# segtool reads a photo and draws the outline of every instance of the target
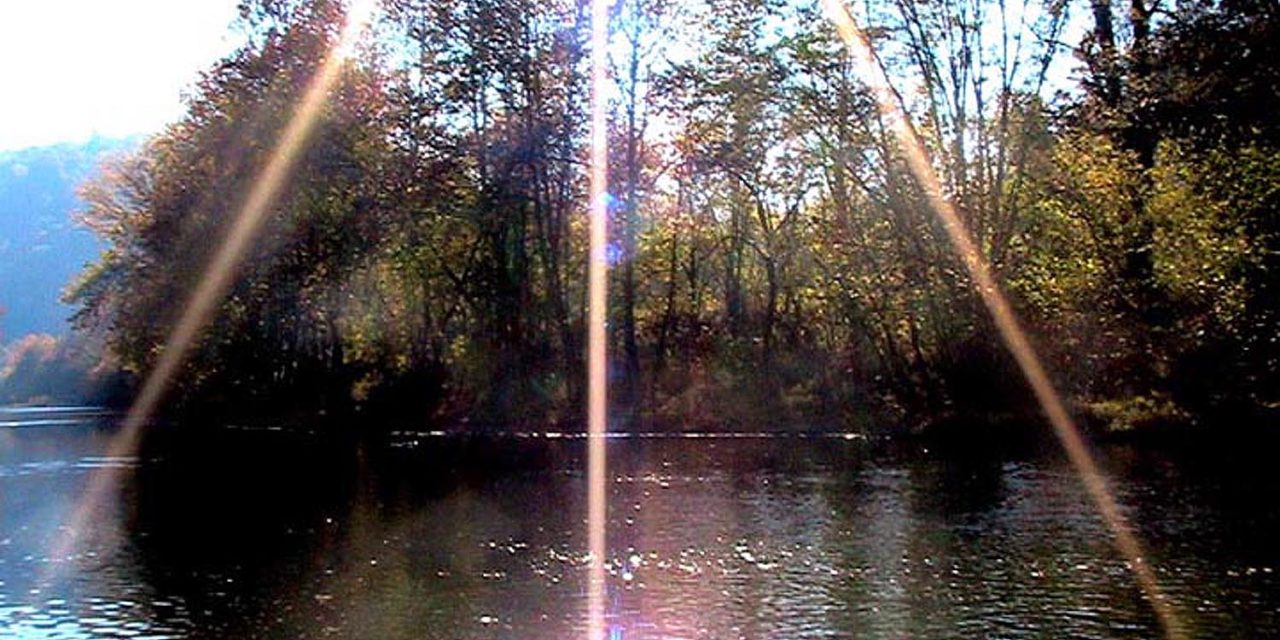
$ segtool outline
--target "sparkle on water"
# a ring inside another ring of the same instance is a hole
[[[590,555],[585,527],[587,439],[531,434],[472,438],[404,432],[392,435],[400,448],[359,450],[284,430],[234,429],[196,435],[178,425],[156,431],[158,447],[132,458],[106,458],[111,418],[88,418],[81,427],[29,427],[0,431],[0,637],[41,638],[126,637],[561,638],[585,635]],[[1046,449],[972,455],[882,447],[876,440],[740,434],[736,437],[648,436],[608,440],[608,552],[601,561],[607,593],[603,632],[627,638],[824,637],[902,638],[1009,637],[1145,638],[1161,631],[1067,459]],[[1187,603],[1186,622],[1198,637],[1245,638],[1280,627],[1280,519],[1275,512],[1280,486],[1259,447],[1254,457],[1118,446],[1103,447],[1100,460],[1151,546],[1151,566],[1170,596]],[[74,554],[51,556],[48,542],[100,464],[131,469]],[[38,586],[33,576],[54,564],[67,579]]]

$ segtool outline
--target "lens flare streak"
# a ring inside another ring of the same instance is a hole
[[[1115,546],[1132,570],[1136,582],[1151,606],[1168,639],[1180,639],[1186,636],[1170,600],[1162,593],[1138,539],[1109,490],[1103,476],[1008,302],[999,289],[988,265],[952,204],[943,194],[942,186],[929,159],[923,142],[912,124],[899,96],[893,88],[875,55],[869,39],[856,23],[841,0],[821,0],[823,7],[848,49],[859,74],[872,91],[882,116],[895,135],[910,170],[923,190],[972,279],[981,298],[991,315],[1002,339],[1022,371],[1095,506],[1113,535]]]
[[[327,98],[360,34],[369,21],[376,3],[371,0],[356,0],[349,9],[345,26],[334,49],[312,78],[260,174],[245,198],[229,229],[194,290],[187,299],[180,317],[167,339],[155,364],[126,415],[120,430],[110,441],[106,457],[119,457],[136,455],[143,429],[162,400],[189,351],[209,322],[234,281],[238,266],[256,237],[315,127]],[[51,558],[61,561],[73,552],[96,511],[116,486],[120,468],[103,468],[92,473],[85,493],[52,551]]]
[[[588,282],[589,293],[588,342],[588,543],[591,560],[588,579],[588,612],[587,637],[591,640],[599,640],[605,636],[606,584],[605,580],[607,499],[606,468],[607,401],[607,339],[606,332],[608,249],[607,134],[608,82],[607,57],[609,0],[593,0],[591,7],[591,105],[589,194],[590,198],[590,251]]]

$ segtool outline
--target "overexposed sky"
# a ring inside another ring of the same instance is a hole
[[[112,137],[155,132],[182,114],[181,92],[193,83],[199,71],[235,48],[239,38],[229,27],[236,16],[236,0],[5,0],[0,3],[0,151],[86,139],[95,134]]]

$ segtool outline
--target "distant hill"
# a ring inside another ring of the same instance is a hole
[[[71,308],[58,302],[62,290],[87,262],[95,258],[101,247],[91,232],[74,224],[70,216],[81,204],[75,193],[83,181],[95,172],[104,158],[134,150],[142,143],[142,136],[123,139],[94,138],[83,144],[67,144],[0,152],[0,345],[30,333],[66,334]]]

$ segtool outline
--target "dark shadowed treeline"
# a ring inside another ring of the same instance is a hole
[[[612,382],[617,426],[865,427],[1028,413],[1028,395],[853,63],[816,5],[785,0],[616,0],[611,44]],[[1280,14],[1268,2],[877,0],[854,7],[929,148],[945,189],[1024,318],[1054,375],[1080,409],[1124,424],[1226,411],[1257,417],[1280,403],[1280,348],[1276,341],[1280,247],[1280,125],[1276,121]],[[577,423],[583,411],[588,14],[573,0],[387,0],[372,37],[349,62],[260,240],[173,388],[171,406],[277,419],[360,412],[416,424]],[[145,376],[196,280],[341,27],[339,3],[260,0],[243,4],[247,46],[205,72],[191,93],[185,118],[85,186],[82,219],[110,245],[68,293],[82,331],[103,337],[127,373]]]

